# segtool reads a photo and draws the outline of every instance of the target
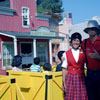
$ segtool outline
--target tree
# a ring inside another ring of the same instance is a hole
[[[56,16],[56,20],[61,21],[62,19],[61,13],[63,12],[62,4],[62,0],[37,0],[37,13],[49,12],[50,13],[57,13],[59,17],[57,18]]]
[[[57,13],[62,13],[63,11],[62,4],[62,0],[37,0],[37,11],[38,13],[42,13],[46,11],[48,12]]]

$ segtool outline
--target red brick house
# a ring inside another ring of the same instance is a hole
[[[21,55],[22,57],[22,67],[26,67],[32,64],[33,62],[33,58],[37,56],[40,57],[41,61],[41,64],[43,64],[46,62],[50,62],[52,65],[52,39],[63,39],[63,37],[58,37],[56,33],[57,28],[56,30],[57,23],[54,22],[51,15],[49,15],[37,14],[36,5],[36,0],[0,0],[0,74],[5,74],[5,69],[10,66],[11,66],[13,56],[16,55]],[[53,28],[52,26],[53,24]]]

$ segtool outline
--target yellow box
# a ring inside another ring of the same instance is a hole
[[[11,76],[14,76],[16,80],[16,87],[15,85],[16,91],[17,91],[16,96],[18,100],[64,100],[63,96],[62,85],[62,72],[57,72],[47,73],[31,72],[27,72],[21,71],[23,72],[18,71],[14,71],[8,70],[7,73],[8,74]]]
[[[16,100],[15,93],[15,79],[13,77],[9,76],[10,77],[6,76],[0,75],[0,100]]]

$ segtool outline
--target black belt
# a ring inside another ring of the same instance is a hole
[[[97,73],[99,73],[100,71],[100,69],[94,70],[87,69],[88,72]]]

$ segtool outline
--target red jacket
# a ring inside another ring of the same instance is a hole
[[[86,49],[85,48],[85,40],[83,40],[83,42],[82,46],[83,50],[86,50],[86,55],[88,56],[86,56],[87,58],[88,64],[86,65],[89,70],[98,70],[99,69],[100,71],[100,61],[96,59],[91,58],[87,55],[90,53],[94,53],[94,49],[95,50],[100,54],[100,37],[97,37],[95,41],[94,42],[93,44],[88,37],[86,44]]]
[[[71,74],[79,73],[77,74],[82,74],[84,69],[85,56],[83,51],[81,49],[79,52],[79,57],[78,62],[76,62],[73,55],[71,50],[68,50],[66,53],[68,65],[67,69],[68,67],[68,72],[73,73]]]

